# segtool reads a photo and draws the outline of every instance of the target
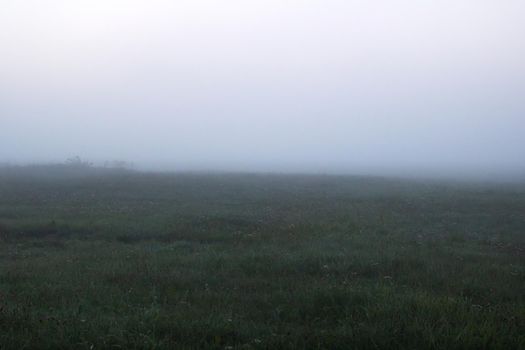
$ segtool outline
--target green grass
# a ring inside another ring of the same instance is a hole
[[[71,170],[53,168],[13,168],[0,170],[0,349],[68,348],[85,349],[127,348],[148,349],[166,348],[271,349],[288,348],[337,349],[525,349],[525,185],[507,185],[425,182],[361,177],[223,174],[148,174],[92,169]]]

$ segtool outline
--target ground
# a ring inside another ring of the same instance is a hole
[[[0,349],[43,348],[105,349],[110,348],[171,349],[175,348],[260,349],[296,348],[335,349],[525,349],[525,185],[389,179],[369,177],[241,174],[158,174],[102,169],[70,169],[66,167],[7,168],[0,171]]]

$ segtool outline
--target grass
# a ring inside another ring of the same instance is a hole
[[[153,174],[97,169],[70,170],[58,167],[7,168],[0,171],[0,349],[71,348],[191,349],[195,348],[240,349],[294,348],[329,349],[525,349],[525,186],[521,184],[506,185],[427,182],[364,177],[234,174]]]

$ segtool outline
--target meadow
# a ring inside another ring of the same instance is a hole
[[[7,167],[0,169],[0,349],[294,349],[525,349],[525,184],[476,183],[347,176],[246,174],[156,173],[60,166],[36,167]]]

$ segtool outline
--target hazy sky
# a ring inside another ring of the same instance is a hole
[[[228,0],[56,0],[0,0],[0,162],[61,161],[75,154],[93,161],[124,159],[143,166],[185,169],[348,172],[437,171],[512,171],[525,170],[525,0],[364,0],[360,1]]]

